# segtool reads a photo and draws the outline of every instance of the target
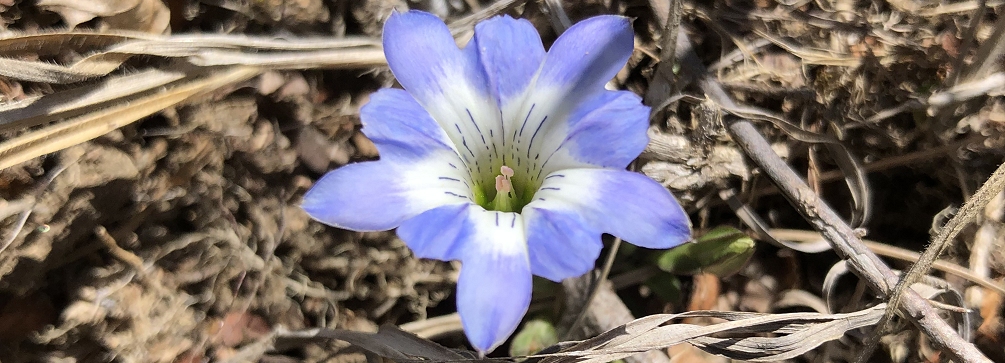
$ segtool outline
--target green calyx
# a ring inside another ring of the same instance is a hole
[[[694,243],[688,243],[664,252],[658,257],[657,264],[661,270],[675,274],[689,275],[701,273],[710,273],[722,277],[730,275],[740,271],[755,251],[755,241],[739,230],[733,227],[723,226],[715,228],[697,239]]]

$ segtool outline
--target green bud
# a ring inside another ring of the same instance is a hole
[[[536,353],[558,342],[558,338],[557,333],[554,327],[549,321],[539,319],[527,321],[515,336],[510,347],[510,356],[524,356]]]
[[[690,275],[701,273],[710,273],[722,277],[736,273],[742,268],[753,254],[755,249],[755,243],[752,239],[737,229],[725,226],[716,228],[696,239],[696,243],[688,243],[664,252],[658,257],[657,264],[660,269],[673,274]]]

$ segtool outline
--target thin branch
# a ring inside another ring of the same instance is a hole
[[[782,192],[805,219],[829,241],[840,256],[847,261],[853,272],[865,281],[871,289],[882,297],[888,297],[892,292],[892,288],[898,281],[896,274],[865,246],[853,229],[849,226],[822,200],[809,187],[771,148],[769,144],[750,122],[742,119],[731,122],[728,127],[733,138],[745,150],[747,154],[779,187]],[[954,360],[961,362],[992,362],[973,345],[964,340],[944,321],[939,316],[937,311],[927,301],[912,290],[906,290],[901,308],[907,317],[937,345],[944,348]]]
[[[564,8],[561,0],[545,0],[543,4],[553,28],[557,34],[562,34],[567,29],[572,26],[572,22],[569,17]]]
[[[962,230],[966,226],[978,216],[980,212],[996,195],[1000,193],[1005,185],[1005,163],[1003,163],[968,201],[960,209],[953,218],[942,227],[930,245],[920,257],[917,263],[913,264],[900,280],[894,289],[888,301],[888,305],[884,317],[876,327],[877,331],[883,331],[892,318],[906,291],[911,290],[906,287],[913,285],[921,277],[927,274],[932,265]],[[877,343],[870,341],[873,346]],[[873,341],[879,338],[873,337]]]
[[[948,85],[955,85],[959,80],[963,70],[964,61],[975,41],[977,30],[985,14],[987,7],[987,0],[978,0],[978,7],[972,17],[970,23],[962,36],[963,41],[959,51],[953,63],[952,73]]]
[[[989,38],[979,47],[972,63],[960,70],[961,77],[958,81],[962,83],[979,79],[996,72],[1002,70],[1001,62],[1005,55],[1005,17],[999,17],[993,28],[993,32]],[[960,57],[966,56],[961,53]]]

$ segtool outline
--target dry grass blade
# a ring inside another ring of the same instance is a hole
[[[433,317],[404,324],[399,327],[403,330],[419,337],[427,339],[432,339],[448,333],[463,331],[463,327],[458,313],[443,315],[444,316]]]
[[[31,132],[9,140],[0,144],[0,169],[4,169],[33,158],[53,152],[93,139],[113,130],[133,122],[198,95],[204,94],[220,87],[250,78],[260,73],[260,69],[247,67],[234,67],[219,70],[203,78],[196,78],[164,91],[69,120],[51,127]]]
[[[334,339],[345,341],[371,352],[396,361],[412,361],[416,358],[422,358],[434,361],[472,361],[470,358],[432,342],[421,338],[392,326],[381,326],[376,334],[338,329],[327,329],[321,328],[291,332],[279,332],[276,337],[275,347],[281,350],[288,346],[297,346],[301,340]]]
[[[193,64],[202,66],[239,65],[290,69],[377,66],[386,64],[378,40],[363,38],[351,38],[330,40],[309,38],[285,40],[272,38],[239,36],[230,37],[215,35],[154,36],[122,35],[110,39],[105,36],[88,33],[59,33],[59,36],[41,37],[34,35],[17,36],[0,40],[0,46],[5,45],[26,51],[49,47],[46,42],[60,43],[73,41],[77,42],[97,38],[98,42],[108,42],[109,48],[86,57],[70,65],[53,64],[41,61],[29,61],[0,57],[0,75],[19,80],[62,84],[78,82],[107,75],[127,60],[138,55],[174,58],[185,58]]]
[[[848,331],[875,324],[882,316],[885,305],[878,305],[867,309],[843,314],[803,313],[769,314],[737,312],[695,311],[676,314],[658,314],[641,318],[569,347],[567,342],[557,344],[568,347],[557,352],[517,358],[535,358],[541,363],[599,363],[617,360],[639,353],[687,342],[708,352],[731,358],[762,362],[789,359],[800,355],[828,341],[840,338]],[[437,361],[480,361],[471,354],[461,354],[394,328],[382,327],[378,333],[364,333],[333,329],[315,329],[297,332],[279,333],[277,343],[277,350],[298,340],[323,338],[343,340],[381,356],[400,361],[414,361],[418,359]],[[673,320],[694,317],[717,318],[727,322],[705,326],[686,324],[665,324]],[[764,334],[778,334],[778,337],[765,337]],[[543,351],[554,351],[552,347]]]
[[[777,246],[786,248],[805,253],[818,253],[831,250],[830,244],[825,241],[820,241],[816,240],[812,241],[790,242],[784,237],[777,237],[770,231],[769,224],[764,221],[750,206],[740,200],[738,193],[734,188],[719,190],[719,197],[725,201],[741,221],[751,229],[759,239],[768,242]]]
[[[199,66],[235,65],[254,66],[273,69],[304,69],[325,68],[332,69],[361,68],[387,65],[382,49],[377,48],[368,49],[337,49],[322,51],[315,51],[275,54],[254,54],[229,52],[206,51],[188,60]]]
[[[668,315],[656,315],[644,318],[650,320],[656,317],[669,320],[687,317],[709,317],[730,320],[723,323],[706,326],[679,324],[661,326],[638,332],[633,339],[621,339],[618,335],[608,343],[593,349],[583,350],[577,345],[554,355],[557,357],[543,359],[541,363],[589,362],[596,363],[619,359],[636,353],[663,348],[684,342],[688,342],[704,350],[731,358],[753,361],[773,361],[795,357],[818,346],[824,342],[839,338],[850,330],[874,324],[881,318],[883,305],[847,314],[796,313],[788,314],[765,314],[730,312],[698,311]],[[642,330],[633,323],[626,324],[625,330]],[[715,334],[731,334],[732,338],[711,338]],[[782,334],[778,337],[757,336],[765,333]]]
[[[129,32],[114,32],[100,33],[85,31],[56,31],[45,33],[11,33],[0,37],[0,56],[8,57],[24,54],[47,55],[55,55],[66,49],[82,52],[109,46],[129,40],[140,39],[154,39],[158,37],[149,34]]]
[[[205,71],[189,66],[184,70],[151,70],[107,79],[101,82],[0,107],[0,130],[14,130],[70,117],[74,119],[20,136],[0,144],[0,169],[89,140],[179,103],[194,96],[256,75],[265,69],[356,68],[386,65],[379,41],[368,38],[323,39],[315,38],[282,39],[262,37],[207,35],[156,36],[135,33],[101,34],[82,32],[62,32],[49,34],[16,35],[0,39],[1,54],[14,56],[22,53],[45,54],[65,45],[81,48],[96,47],[104,49],[67,66],[39,61],[27,61],[0,56],[0,75],[14,79],[48,83],[73,83],[106,76],[120,67],[123,62],[136,55],[183,59],[194,66],[213,67]]]
[[[132,41],[146,41],[135,43],[164,47],[160,49],[152,49],[151,52],[171,52],[175,54],[186,49],[190,51],[198,49],[235,49],[269,51],[321,50],[343,48],[381,46],[378,39],[365,37],[325,38],[314,38],[306,37],[288,38],[222,34],[183,34],[163,36],[135,32],[121,31],[96,33],[87,31],[56,31],[45,33],[12,33],[8,35],[0,36],[0,56],[12,56],[22,54],[32,54],[49,55],[58,54],[61,49],[67,48],[82,52],[126,43]],[[133,51],[142,49],[133,47]]]
[[[5,131],[34,126],[61,118],[76,116],[105,103],[126,97],[137,96],[143,93],[179,80],[185,77],[184,73],[178,72],[155,70],[147,70],[142,72],[109,78],[98,83],[5,105],[0,105],[0,131]]]
[[[825,50],[814,50],[798,46],[766,32],[754,29],[754,33],[770,41],[781,48],[800,58],[806,64],[837,66],[849,67],[852,68],[858,66],[862,59],[844,54],[837,54],[833,52]]]
[[[454,21],[449,24],[452,33],[456,38],[472,30],[475,24],[483,20],[513,8],[526,2],[526,0],[504,0],[494,2],[491,5],[463,18]]]
[[[940,271],[965,279],[983,287],[1005,295],[1005,286],[988,278],[980,276],[967,268],[951,262],[937,259],[931,266]],[[867,247],[878,255],[910,262],[917,262],[921,255],[916,252],[870,240],[863,240]],[[778,229],[771,229],[767,232],[779,239],[794,241],[800,241],[795,244],[806,243],[814,245],[826,242],[818,232],[802,230]]]
[[[112,54],[104,53],[88,57],[70,66],[65,66],[43,62],[27,61],[5,58],[0,58],[0,75],[13,79],[33,82],[63,84],[78,82],[106,75],[116,69],[133,55],[117,53]]]

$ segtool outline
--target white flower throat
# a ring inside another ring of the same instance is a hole
[[[551,120],[536,103],[521,106],[519,101],[509,112],[499,111],[494,115],[490,112],[472,112],[470,108],[464,107],[461,117],[452,117],[448,120],[437,119],[446,129],[467,169],[471,184],[464,183],[471,189],[472,201],[488,210],[507,212],[518,212],[533,199],[534,194],[541,185],[544,171],[557,146],[547,147],[546,143],[556,140],[545,140],[551,130],[547,130],[556,120]],[[460,166],[451,164],[455,169]],[[489,109],[498,109],[494,107],[485,107]]]

